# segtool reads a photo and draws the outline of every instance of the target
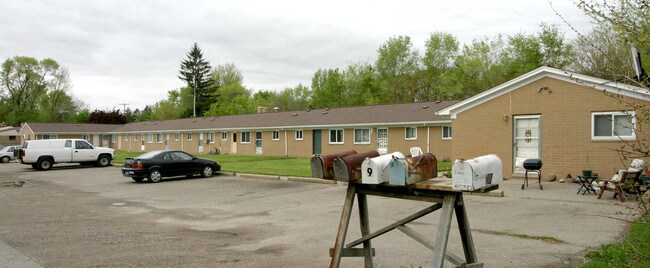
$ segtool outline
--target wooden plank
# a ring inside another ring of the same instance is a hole
[[[435,250],[433,243],[428,240],[422,235],[417,232],[411,228],[405,225],[403,225],[396,228],[401,231],[418,242],[425,246],[431,250]],[[462,267],[465,266],[466,263],[464,259],[452,253],[448,252],[445,254],[445,258],[455,265]]]
[[[362,193],[368,195],[380,196],[384,197],[402,199],[408,200],[429,202],[436,203],[443,203],[443,194],[439,192],[434,193],[430,192],[422,193],[422,194],[414,192],[412,189],[406,189],[405,187],[403,191],[397,190],[392,191],[382,190],[378,190],[362,189],[357,192]]]
[[[354,197],[356,193],[356,188],[355,184],[349,184],[348,187],[339,226],[331,260],[330,264],[330,268],[338,268],[340,264],[340,261],[342,254],[349,223],[354,201]]]
[[[438,229],[434,246],[433,263],[433,267],[443,267],[445,254],[448,241],[451,224],[454,208],[456,197],[456,193],[450,193],[445,196],[444,201],[442,207],[442,211],[440,216]]]
[[[467,263],[476,263],[477,261],[476,253],[470,228],[468,219],[463,200],[462,194],[457,197],[460,204],[455,206],[455,212],[460,233],[461,240],[463,245],[464,255],[465,253],[465,259]]]
[[[406,224],[441,208],[443,204],[435,204],[415,213],[381,229],[354,241],[346,245],[346,248],[351,248],[362,243],[367,240],[371,239],[386,233],[402,225]]]
[[[344,248],[342,251],[341,257],[364,257],[365,255],[365,249],[359,248]],[[334,249],[330,247],[329,251],[331,256],[333,255]],[[374,258],[375,255],[375,250],[376,249],[372,248],[371,253]]]
[[[364,236],[368,235],[370,232],[369,220],[368,211],[367,198],[365,194],[357,193],[357,195],[359,210],[361,235]],[[373,268],[373,256],[371,250],[372,249],[371,244],[371,240],[369,239],[363,242],[365,267],[368,268]]]

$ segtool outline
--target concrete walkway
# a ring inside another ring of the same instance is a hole
[[[38,268],[42,267],[42,266],[33,261],[28,257],[13,247],[3,241],[0,240],[0,267],[25,268]]]

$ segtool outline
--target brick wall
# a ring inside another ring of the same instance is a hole
[[[508,177],[512,175],[513,163],[513,117],[520,115],[541,115],[541,158],[543,162],[542,173],[546,175],[553,173],[560,177],[570,174],[574,177],[584,169],[590,169],[599,174],[601,178],[610,177],[617,170],[629,164],[630,160],[620,161],[615,150],[624,144],[620,141],[591,141],[591,112],[618,111],[625,110],[625,106],[602,92],[591,88],[550,78],[543,78],[480,105],[458,114],[452,123],[453,131],[452,155],[456,158],[470,158],[491,153],[497,154],[503,160],[504,176]],[[538,90],[546,86],[549,90]],[[505,116],[509,117],[507,121],[503,121]],[[639,101],[630,98],[626,100]]]

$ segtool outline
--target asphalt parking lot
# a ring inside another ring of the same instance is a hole
[[[0,164],[0,216],[0,266],[18,267],[14,261],[24,260],[23,266],[66,267],[325,267],[329,265],[328,249],[333,246],[346,189],[340,185],[236,177],[223,174],[208,178],[174,179],[156,183],[137,183],[121,175],[118,167],[97,168],[74,165],[56,167],[50,171],[35,171],[29,166],[16,163]],[[577,185],[545,181],[543,192],[533,185],[525,190],[520,190],[521,180],[508,180],[501,184],[505,197],[466,195],[465,200],[470,224],[479,261],[487,267],[555,267],[576,265],[589,249],[620,239],[630,225],[614,218],[630,218],[610,194],[600,201],[593,195],[576,195]],[[376,252],[375,267],[430,267],[432,252],[397,230],[372,240]],[[381,228],[425,207],[427,203],[368,196],[371,231]],[[408,225],[421,233],[435,237],[439,213],[433,213]],[[447,250],[462,256],[462,245],[454,222]],[[358,219],[355,208],[348,235],[348,242],[359,237]],[[343,258],[341,267],[363,267],[363,258]],[[26,181],[22,187],[6,187],[14,180]],[[559,240],[538,239],[534,237],[549,237]]]

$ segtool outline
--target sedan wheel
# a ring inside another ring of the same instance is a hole
[[[1,158],[1,162],[4,163],[8,163],[10,160],[11,159],[7,156],[5,156]]]
[[[206,177],[211,177],[213,174],[213,168],[210,166],[204,166],[201,173],[202,176],[208,178]]]
[[[162,175],[159,170],[153,170],[149,172],[148,178],[149,182],[156,183],[160,181],[162,177]]]

